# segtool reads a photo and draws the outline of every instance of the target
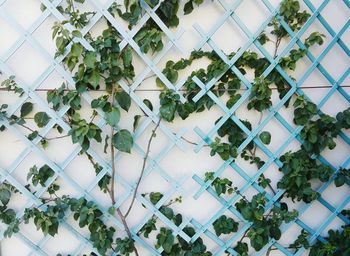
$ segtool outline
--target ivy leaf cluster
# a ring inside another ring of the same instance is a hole
[[[267,109],[272,106],[271,98],[272,92],[272,91],[269,87],[269,86],[271,82],[263,78],[256,78],[253,85],[252,86],[251,94],[250,98],[251,98],[249,103],[248,104],[248,110],[253,109],[254,109],[260,112]]]
[[[94,246],[98,251],[100,253],[104,255],[107,251],[111,249],[114,242],[114,238],[115,228],[109,227],[103,222],[102,217],[103,213],[97,206],[94,202],[88,201],[84,198],[77,199],[71,198],[68,203],[69,203],[70,209],[74,214],[73,215],[74,219],[79,222],[79,226],[82,228],[87,226],[90,232],[90,239]]]
[[[204,245],[203,240],[199,238],[193,242],[187,243],[180,235],[174,236],[172,230],[166,227],[158,226],[157,218],[154,214],[151,219],[146,222],[144,226],[140,229],[139,234],[143,234],[144,238],[149,238],[149,235],[153,232],[157,232],[156,236],[156,240],[155,249],[163,248],[161,255],[168,256],[182,255],[187,256],[211,256],[212,254],[206,250],[206,246]],[[170,206],[175,203],[179,203],[182,201],[181,197],[170,200],[167,204],[163,205],[159,208],[159,211],[166,216],[169,220],[173,221],[175,225],[180,226],[182,222],[182,214],[175,214],[173,209]],[[152,193],[142,195],[148,197],[152,204],[156,205],[163,196],[163,194],[159,192],[150,192]],[[184,233],[191,237],[196,234],[195,228],[186,225],[183,229]]]
[[[219,197],[222,194],[227,194],[225,193],[232,194],[234,190],[234,189],[232,186],[232,181],[227,178],[220,178],[218,177],[214,178],[214,172],[206,172],[204,181],[206,182],[208,181],[212,181],[211,184],[214,187],[215,191]]]
[[[235,204],[236,208],[242,215],[244,219],[252,223],[252,225],[247,232],[247,236],[250,240],[251,246],[257,251],[261,250],[268,242],[272,238],[276,240],[280,239],[282,234],[280,228],[281,224],[284,222],[288,223],[292,221],[298,216],[298,212],[294,210],[290,212],[288,210],[287,204],[281,203],[281,207],[273,206],[269,213],[266,216],[265,213],[266,199],[264,194],[257,194],[249,201],[246,199],[242,199]],[[246,246],[240,245],[240,251],[243,251],[244,248],[249,248]],[[245,251],[246,254],[249,251]]]
[[[1,87],[3,87],[7,90],[9,91],[13,91],[14,93],[19,94],[20,98],[24,93],[24,90],[20,87],[17,84],[15,80],[15,76],[10,76],[9,78],[1,82]]]
[[[89,149],[90,145],[90,140],[93,139],[98,142],[102,141],[101,133],[102,133],[101,129],[93,123],[89,123],[88,124],[86,120],[80,118],[80,115],[76,113],[72,117],[71,121],[72,127],[70,131],[67,134],[71,136],[73,144],[74,143],[79,143],[81,146],[83,151],[87,151]]]
[[[321,151],[327,147],[331,150],[335,148],[336,144],[334,138],[338,136],[339,132],[338,125],[337,127],[336,119],[327,115],[323,114],[316,120],[310,121],[305,125],[300,134],[300,137],[304,140],[303,145],[303,149],[307,152],[311,153],[320,154]]]
[[[44,235],[48,234],[52,236],[56,235],[58,232],[59,223],[65,216],[67,209],[68,211],[68,206],[64,199],[57,198],[54,205],[48,205],[46,210],[42,211],[37,208],[29,208],[25,209],[25,212],[23,218],[25,223],[28,224],[30,219],[33,219],[35,225],[37,229],[42,231]]]
[[[39,168],[35,165],[31,167],[27,175],[27,180],[32,182],[33,186],[37,186],[39,184],[44,187],[46,184],[47,180],[54,176],[55,172],[46,164],[44,165],[38,169]],[[58,184],[52,183],[48,188],[48,190],[47,190],[49,194],[56,194],[54,193],[60,189],[58,188],[60,188]]]
[[[281,180],[277,183],[277,187],[286,190],[286,196],[291,198],[293,201],[295,200],[299,201],[302,200],[307,203],[309,203],[318,198],[319,194],[312,189],[310,180],[317,179],[323,182],[327,182],[333,174],[334,172],[332,168],[326,165],[317,163],[317,162],[314,158],[313,160],[305,150],[301,149],[301,150],[294,152],[288,152],[279,158],[284,165],[279,169],[284,175]]]
[[[239,223],[235,221],[235,220],[224,215],[222,215],[213,223],[213,227],[217,236],[219,236],[222,234],[228,234],[232,233],[237,232]]]
[[[324,238],[326,239],[326,243],[321,243],[323,242],[318,241],[313,245],[311,247],[309,256],[341,256],[350,254],[350,225],[343,225],[341,230],[332,230],[332,229],[328,231],[328,237]]]

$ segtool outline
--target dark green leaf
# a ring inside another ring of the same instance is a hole
[[[31,102],[27,102],[25,103],[21,106],[20,115],[22,117],[24,117],[28,115],[33,109],[33,104]]]
[[[133,145],[133,138],[131,134],[128,130],[123,129],[123,130],[118,131],[113,137],[113,146],[117,148],[120,151],[130,153]]]
[[[269,132],[265,131],[263,131],[259,136],[260,140],[265,144],[267,145],[270,144],[271,140],[271,134]]]
[[[35,122],[39,128],[41,128],[47,125],[50,120],[50,117],[44,112],[39,112],[35,114],[34,119]]]

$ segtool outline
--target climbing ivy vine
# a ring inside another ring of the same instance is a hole
[[[87,228],[92,245],[100,255],[139,255],[137,242],[129,227],[128,217],[132,210],[145,169],[153,139],[161,122],[171,122],[178,118],[185,119],[196,113],[210,110],[216,104],[210,94],[222,99],[226,98],[225,106],[230,110],[240,99],[242,89],[251,89],[246,111],[254,111],[260,115],[259,126],[265,112],[273,106],[272,91],[275,85],[281,100],[291,89],[288,79],[279,69],[294,72],[299,61],[306,56],[309,49],[323,44],[325,36],[317,31],[312,31],[304,41],[305,49],[292,49],[286,56],[279,56],[281,42],[289,40],[289,34],[281,22],[282,18],[294,33],[299,31],[311,16],[301,8],[298,0],[284,0],[280,3],[278,14],[272,18],[267,30],[261,33],[255,42],[264,45],[272,42],[274,46],[273,57],[278,63],[266,76],[265,72],[271,64],[269,59],[252,50],[246,50],[233,65],[229,65],[214,51],[195,50],[185,59],[167,61],[162,73],[174,85],[179,79],[179,72],[191,67],[196,60],[205,59],[210,63],[206,67],[192,71],[183,85],[183,94],[168,88],[159,77],[154,80],[160,89],[159,100],[160,106],[158,120],[149,137],[143,163],[129,207],[124,213],[117,205],[115,186],[117,179],[117,170],[115,160],[116,151],[128,154],[132,152],[134,141],[133,134],[146,113],[134,115],[130,111],[132,100],[124,84],[130,85],[135,78],[134,60],[136,52],[131,45],[121,46],[122,36],[108,20],[100,35],[94,36],[88,32],[84,36],[81,32],[89,23],[95,12],[82,12],[79,8],[85,0],[66,0],[57,9],[67,20],[53,24],[52,34],[57,50],[55,58],[63,58],[63,67],[72,74],[74,86],[64,83],[58,88],[48,92],[46,99],[51,108],[56,112],[66,108],[63,118],[70,129],[67,135],[52,137],[42,136],[39,129],[47,126],[52,119],[47,112],[34,112],[33,102],[27,101],[20,107],[19,115],[8,114],[8,105],[0,104],[0,119],[5,125],[0,126],[1,133],[10,125],[18,126],[28,131],[27,138],[32,141],[38,139],[43,149],[49,148],[51,140],[70,137],[72,143],[81,145],[81,154],[86,156],[98,175],[105,169],[95,160],[90,151],[92,142],[101,144],[110,157],[110,172],[106,172],[98,183],[99,188],[110,197],[109,216],[104,216],[103,211],[97,203],[85,197],[75,198],[68,195],[58,196],[60,189],[55,171],[47,164],[40,166],[34,165],[27,172],[27,190],[36,195],[39,186],[46,187],[46,192],[39,198],[40,206],[27,208],[21,216],[9,207],[9,202],[18,191],[8,181],[0,184],[0,220],[8,227],[3,234],[8,238],[20,231],[20,225],[33,221],[35,227],[45,235],[56,236],[60,224],[71,215],[81,228]],[[300,150],[285,153],[279,157],[282,177],[274,188],[270,179],[261,174],[255,183],[264,191],[249,198],[228,178],[216,176],[214,172],[208,171],[204,178],[217,196],[226,199],[237,195],[239,199],[234,204],[238,216],[220,215],[211,225],[216,236],[233,235],[241,229],[241,222],[247,223],[244,234],[231,249],[240,255],[248,255],[251,247],[257,252],[261,250],[272,240],[279,240],[282,235],[281,225],[298,219],[298,212],[287,205],[288,199],[310,203],[321,196],[312,186],[313,181],[327,182],[334,178],[335,186],[339,187],[350,182],[350,171],[344,168],[334,169],[319,158],[324,149],[333,150],[336,146],[336,140],[342,131],[350,128],[350,107],[333,117],[320,112],[316,105],[299,92],[295,92],[293,97],[285,101],[284,105],[293,109],[294,113],[293,123],[300,127]],[[236,120],[229,118],[221,125],[209,146],[211,156],[217,155],[224,161],[234,162],[237,158],[241,158],[256,166],[257,171],[266,164],[257,153],[257,145],[252,139],[243,150],[239,148],[250,136],[253,126],[249,120]],[[122,5],[112,4],[108,10],[113,17],[121,19],[127,23],[130,30],[135,27],[144,15],[152,9],[169,29],[179,26],[179,12],[187,15],[204,3],[203,0],[185,0],[184,8],[180,11],[180,0],[148,1],[125,1]],[[201,237],[189,243],[160,221],[159,217],[155,214],[142,226],[137,235],[146,239],[155,238],[154,249],[161,249],[161,255],[207,256],[212,255]],[[341,230],[330,230],[328,237],[309,245],[307,231],[303,230],[295,241],[284,249],[294,252],[303,247],[310,250],[310,255],[349,255],[349,225],[344,225]],[[196,228],[189,224],[183,225],[183,215],[171,207],[182,202],[181,197],[168,200],[158,205],[164,195],[154,190],[141,196],[158,209],[160,213],[191,238],[196,235]],[[164,31],[153,19],[148,19],[133,38],[142,53],[153,55],[164,48]],[[104,90],[104,95],[92,99],[90,103],[91,115],[88,120],[82,114],[82,98],[86,92]],[[16,84],[16,77],[10,76],[0,86],[23,97],[25,91]],[[123,225],[126,236],[117,236],[117,229],[107,221],[110,216],[119,219]],[[202,90],[194,78],[205,84],[216,81],[203,97],[195,102],[194,97]],[[268,131],[262,131],[256,136],[265,146],[270,144],[272,136]],[[134,119],[133,128],[126,129],[119,126],[122,119],[130,116]],[[250,84],[243,83],[240,76],[251,72],[255,75]],[[143,99],[144,104],[152,113],[153,107],[149,99]],[[29,119],[33,119],[38,129],[31,128],[27,123]],[[104,121],[102,126],[96,123],[97,116],[102,116]],[[57,124],[53,127],[62,135],[64,129]],[[228,61],[238,53],[233,52],[226,55]],[[340,214],[349,219],[349,211],[345,210]],[[277,199],[267,200],[267,193],[274,198],[281,191]],[[276,249],[272,244],[265,255]],[[93,49],[88,49],[82,42],[89,44]],[[219,117],[216,124],[225,117]],[[67,24],[75,28],[68,29]],[[42,5],[43,12],[47,6]]]

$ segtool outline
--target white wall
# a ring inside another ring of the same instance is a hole
[[[51,28],[56,19],[51,15],[31,34],[31,38],[46,51],[41,53],[32,47],[30,40],[23,41],[15,52],[8,57],[8,52],[22,34],[6,20],[3,14],[10,16],[25,30],[29,30],[41,14],[39,0],[0,0],[0,60],[5,62],[16,77],[31,88],[39,77],[48,67],[55,52],[55,46],[51,39]],[[194,146],[182,142],[188,147],[184,151],[174,146],[166,157],[160,161],[159,166],[168,173],[171,178],[177,181],[182,180],[184,202],[174,208],[189,218],[193,218],[204,225],[221,205],[206,192],[196,201],[193,196],[200,186],[191,178],[194,173],[202,177],[206,171],[215,171],[223,162],[217,157],[209,157],[209,148],[205,147],[198,153],[194,153]],[[161,70],[167,60],[186,57],[201,38],[192,26],[197,22],[207,33],[223,13],[223,9],[215,2],[208,1],[188,16],[181,16],[179,28],[186,30],[178,43],[185,49],[183,54],[173,47],[158,66]],[[39,167],[46,162],[38,153],[31,152],[15,165],[14,162],[27,147],[11,130],[0,134],[0,168],[7,170],[16,165],[12,176],[23,185],[27,183],[26,178],[29,168],[35,164]],[[206,133],[212,128],[215,120],[224,113],[217,106],[210,111],[193,115],[185,121],[179,119],[166,125],[172,132],[177,133],[185,129],[184,137],[198,143],[201,138],[192,130],[197,126]],[[216,44],[226,53],[235,51],[246,42],[247,38],[231,20],[217,31],[213,38]],[[244,0],[237,13],[253,34],[269,13],[260,0]],[[82,244],[66,228],[60,228],[58,236],[48,239],[43,248],[48,255],[65,254],[72,252]],[[63,171],[83,188],[87,188],[95,177],[94,171],[85,156],[76,156]],[[349,67],[349,58],[337,44],[320,63],[337,80]],[[341,0],[331,0],[327,7],[322,11],[322,15],[337,33],[349,18],[349,10]],[[134,182],[138,176],[142,163],[142,157],[134,149],[131,155],[123,154],[117,162],[118,173],[129,182]],[[70,138],[51,141],[48,149],[42,152],[50,159],[61,166],[77,146],[72,144]],[[303,90],[317,104],[328,91],[329,83],[316,69],[304,83],[302,87],[320,86],[325,88]],[[331,213],[327,209],[316,202],[299,218],[316,230]],[[140,189],[142,193],[154,191],[167,192],[170,188],[168,182],[163,179],[156,169],[144,179]],[[16,236],[1,242],[1,251],[3,256],[18,255],[29,255],[30,249]],[[274,119],[263,129],[272,132],[272,143],[267,147],[274,153],[288,136],[288,132]],[[331,151],[327,150],[322,154],[335,166],[339,166],[349,156],[350,148],[338,137],[336,150]],[[326,113],[332,115],[347,108],[349,104],[337,91],[321,109]],[[322,196],[334,206],[338,206],[350,191],[349,187],[335,188],[332,184]],[[156,89],[152,91],[137,91],[139,98],[149,98],[158,107],[158,92],[153,79],[148,79],[139,89]],[[152,146],[151,157],[155,157],[169,145],[170,141],[164,133],[159,130]],[[59,87],[64,80],[57,71],[52,71],[42,83],[39,89],[50,89]],[[305,38],[311,31],[318,30],[327,36],[324,45],[310,51],[317,57],[327,46],[332,38],[322,26],[319,21],[315,21],[311,28],[301,38]],[[21,225],[21,232],[34,243],[38,243],[44,236],[31,225]],[[245,104],[236,112],[237,116],[249,119],[255,127],[258,120],[258,112],[247,111]],[[11,94],[0,90],[0,103],[8,103],[14,111],[20,100]],[[129,220],[132,226],[138,223],[147,211],[138,202]],[[134,103],[129,115],[123,113],[122,126],[132,130],[133,115],[140,112]],[[221,176],[230,177],[236,186],[241,187],[245,181],[231,168],[227,168]],[[289,244],[298,234],[300,229],[296,224],[280,240],[280,244]],[[62,188],[61,194],[70,194],[75,197],[81,194],[60,177],[58,182]],[[101,204],[107,207],[110,202],[108,197],[100,192],[98,188],[94,188],[91,194]],[[144,150],[154,124],[150,126],[135,142]],[[267,171],[267,176],[272,179],[274,188],[281,175],[274,163]],[[10,206],[19,211],[31,202],[23,196],[16,196],[16,200]],[[293,77],[299,78],[311,63],[305,58],[299,64]],[[241,160],[236,161],[250,176],[256,172],[256,168]],[[93,143],[93,147],[107,162],[109,157],[100,146]],[[291,122],[292,118],[291,109],[283,109],[281,113]],[[208,237],[202,237],[213,251],[218,248]],[[298,149],[298,143],[295,139],[285,151]],[[349,47],[350,29],[341,38]],[[327,228],[338,227],[343,223],[338,219]],[[136,74],[140,73],[145,66],[139,62],[136,69]],[[122,195],[125,191],[118,182],[117,194]],[[92,29],[97,33],[103,25],[102,21],[99,26]],[[45,100],[46,92],[36,92]],[[48,137],[57,136],[53,130],[48,133]],[[320,0],[311,1],[317,6],[323,1]],[[252,195],[257,192],[251,189],[246,194]],[[186,77],[190,72],[182,72],[182,78]],[[342,85],[349,85],[349,76]],[[87,235],[86,230],[78,229],[83,235]],[[262,158],[266,159],[264,153],[257,151]],[[82,252],[90,252],[89,245]],[[76,227],[70,218],[66,221]],[[276,103],[278,97],[274,93],[273,98]],[[35,112],[40,110],[39,106],[35,105]],[[25,130],[18,128],[22,133],[27,134]],[[303,204],[294,204],[298,209]],[[86,8],[92,8],[93,4],[88,4]],[[84,102],[83,106],[88,108],[88,103]],[[278,0],[272,1],[277,7]],[[270,255],[282,255],[276,252]],[[0,80],[6,79],[2,74]],[[350,94],[349,87],[345,89]],[[173,197],[180,195],[176,192]],[[149,255],[144,252],[140,255]],[[198,63],[199,66],[206,63]]]

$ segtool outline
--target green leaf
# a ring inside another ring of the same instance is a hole
[[[153,106],[150,100],[146,99],[144,99],[143,102],[152,112],[153,110]]]
[[[96,53],[92,52],[88,52],[84,58],[84,64],[85,64],[87,68],[93,68],[95,67],[96,59]]]
[[[27,102],[25,103],[21,106],[20,115],[22,117],[24,117],[28,115],[33,109],[33,104],[31,102]]]
[[[128,130],[123,129],[119,131],[113,136],[113,146],[117,148],[120,151],[130,153],[133,145],[133,138],[131,134]]]
[[[150,200],[152,204],[156,205],[158,202],[163,196],[163,194],[159,192],[151,192],[149,198],[150,196]]]
[[[71,48],[71,55],[75,57],[80,57],[84,49],[82,45],[79,43],[74,43]]]
[[[120,106],[120,107],[126,111],[128,111],[131,105],[131,98],[129,94],[124,91],[120,91],[122,92],[118,92],[115,94],[115,98]]]
[[[263,131],[259,136],[260,140],[266,145],[270,144],[271,140],[271,134],[269,132],[265,131]]]
[[[44,112],[39,112],[35,114],[34,119],[35,122],[39,128],[41,128],[47,125],[50,120],[50,117]]]
[[[125,67],[130,67],[132,63],[132,51],[130,47],[127,47],[124,52],[123,57],[124,68]]]
[[[184,6],[184,13],[185,15],[190,14],[193,10],[194,9],[193,5],[192,0],[188,1]]]
[[[95,89],[98,87],[100,80],[100,75],[98,71],[99,70],[94,69],[96,70],[91,71],[93,72],[91,73],[89,78],[88,81]]]
[[[115,108],[112,108],[110,112],[105,113],[105,117],[107,124],[111,125],[112,127],[116,127],[118,125],[120,118],[120,113],[119,109],[114,107]]]
[[[5,189],[1,189],[0,192],[0,201],[3,206],[6,206],[8,203],[11,197],[11,192],[9,190]]]
[[[136,115],[134,116],[133,129],[134,133],[137,128],[140,120],[142,116],[140,115]]]
[[[275,240],[279,240],[281,237],[281,231],[279,227],[273,226],[271,228],[270,226],[270,231],[271,235]]]
[[[176,108],[176,103],[173,101],[172,101],[165,104],[161,105],[160,110],[160,114],[162,118],[169,122],[173,121],[174,119]]]

